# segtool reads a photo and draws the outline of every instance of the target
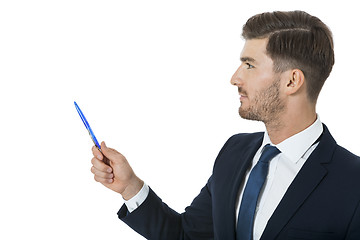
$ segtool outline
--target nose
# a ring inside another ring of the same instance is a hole
[[[230,83],[235,86],[240,87],[243,83],[241,75],[241,67],[240,65],[233,75],[231,79]]]

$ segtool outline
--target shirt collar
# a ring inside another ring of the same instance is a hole
[[[293,162],[296,163],[307,151],[320,136],[323,131],[323,126],[318,115],[316,121],[310,126],[304,130],[294,135],[280,143],[276,145],[272,144],[266,129],[265,131],[262,145],[260,149],[262,149],[267,144],[275,146],[289,159]]]

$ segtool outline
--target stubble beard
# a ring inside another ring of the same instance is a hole
[[[260,121],[268,124],[277,122],[279,114],[284,111],[285,107],[284,101],[280,99],[280,91],[279,93],[280,85],[280,79],[276,79],[274,83],[267,88],[259,91],[253,98],[253,102],[246,109],[241,105],[239,109],[239,114],[242,118],[250,120]],[[240,88],[238,92],[241,92]]]

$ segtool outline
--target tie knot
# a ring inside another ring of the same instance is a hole
[[[269,144],[265,145],[265,146],[261,156],[259,160],[260,161],[267,163],[273,158],[281,152],[278,148]]]

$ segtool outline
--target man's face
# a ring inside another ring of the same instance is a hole
[[[241,105],[239,109],[239,113],[242,118],[260,121],[266,123],[270,121],[274,121],[285,108],[285,104],[280,93],[281,74],[274,73],[273,68],[273,62],[271,58],[266,55],[266,51],[267,39],[255,39],[251,40],[247,40],[241,54],[241,64],[232,77],[231,82],[234,85],[238,87],[238,91],[240,95],[240,99]]]

